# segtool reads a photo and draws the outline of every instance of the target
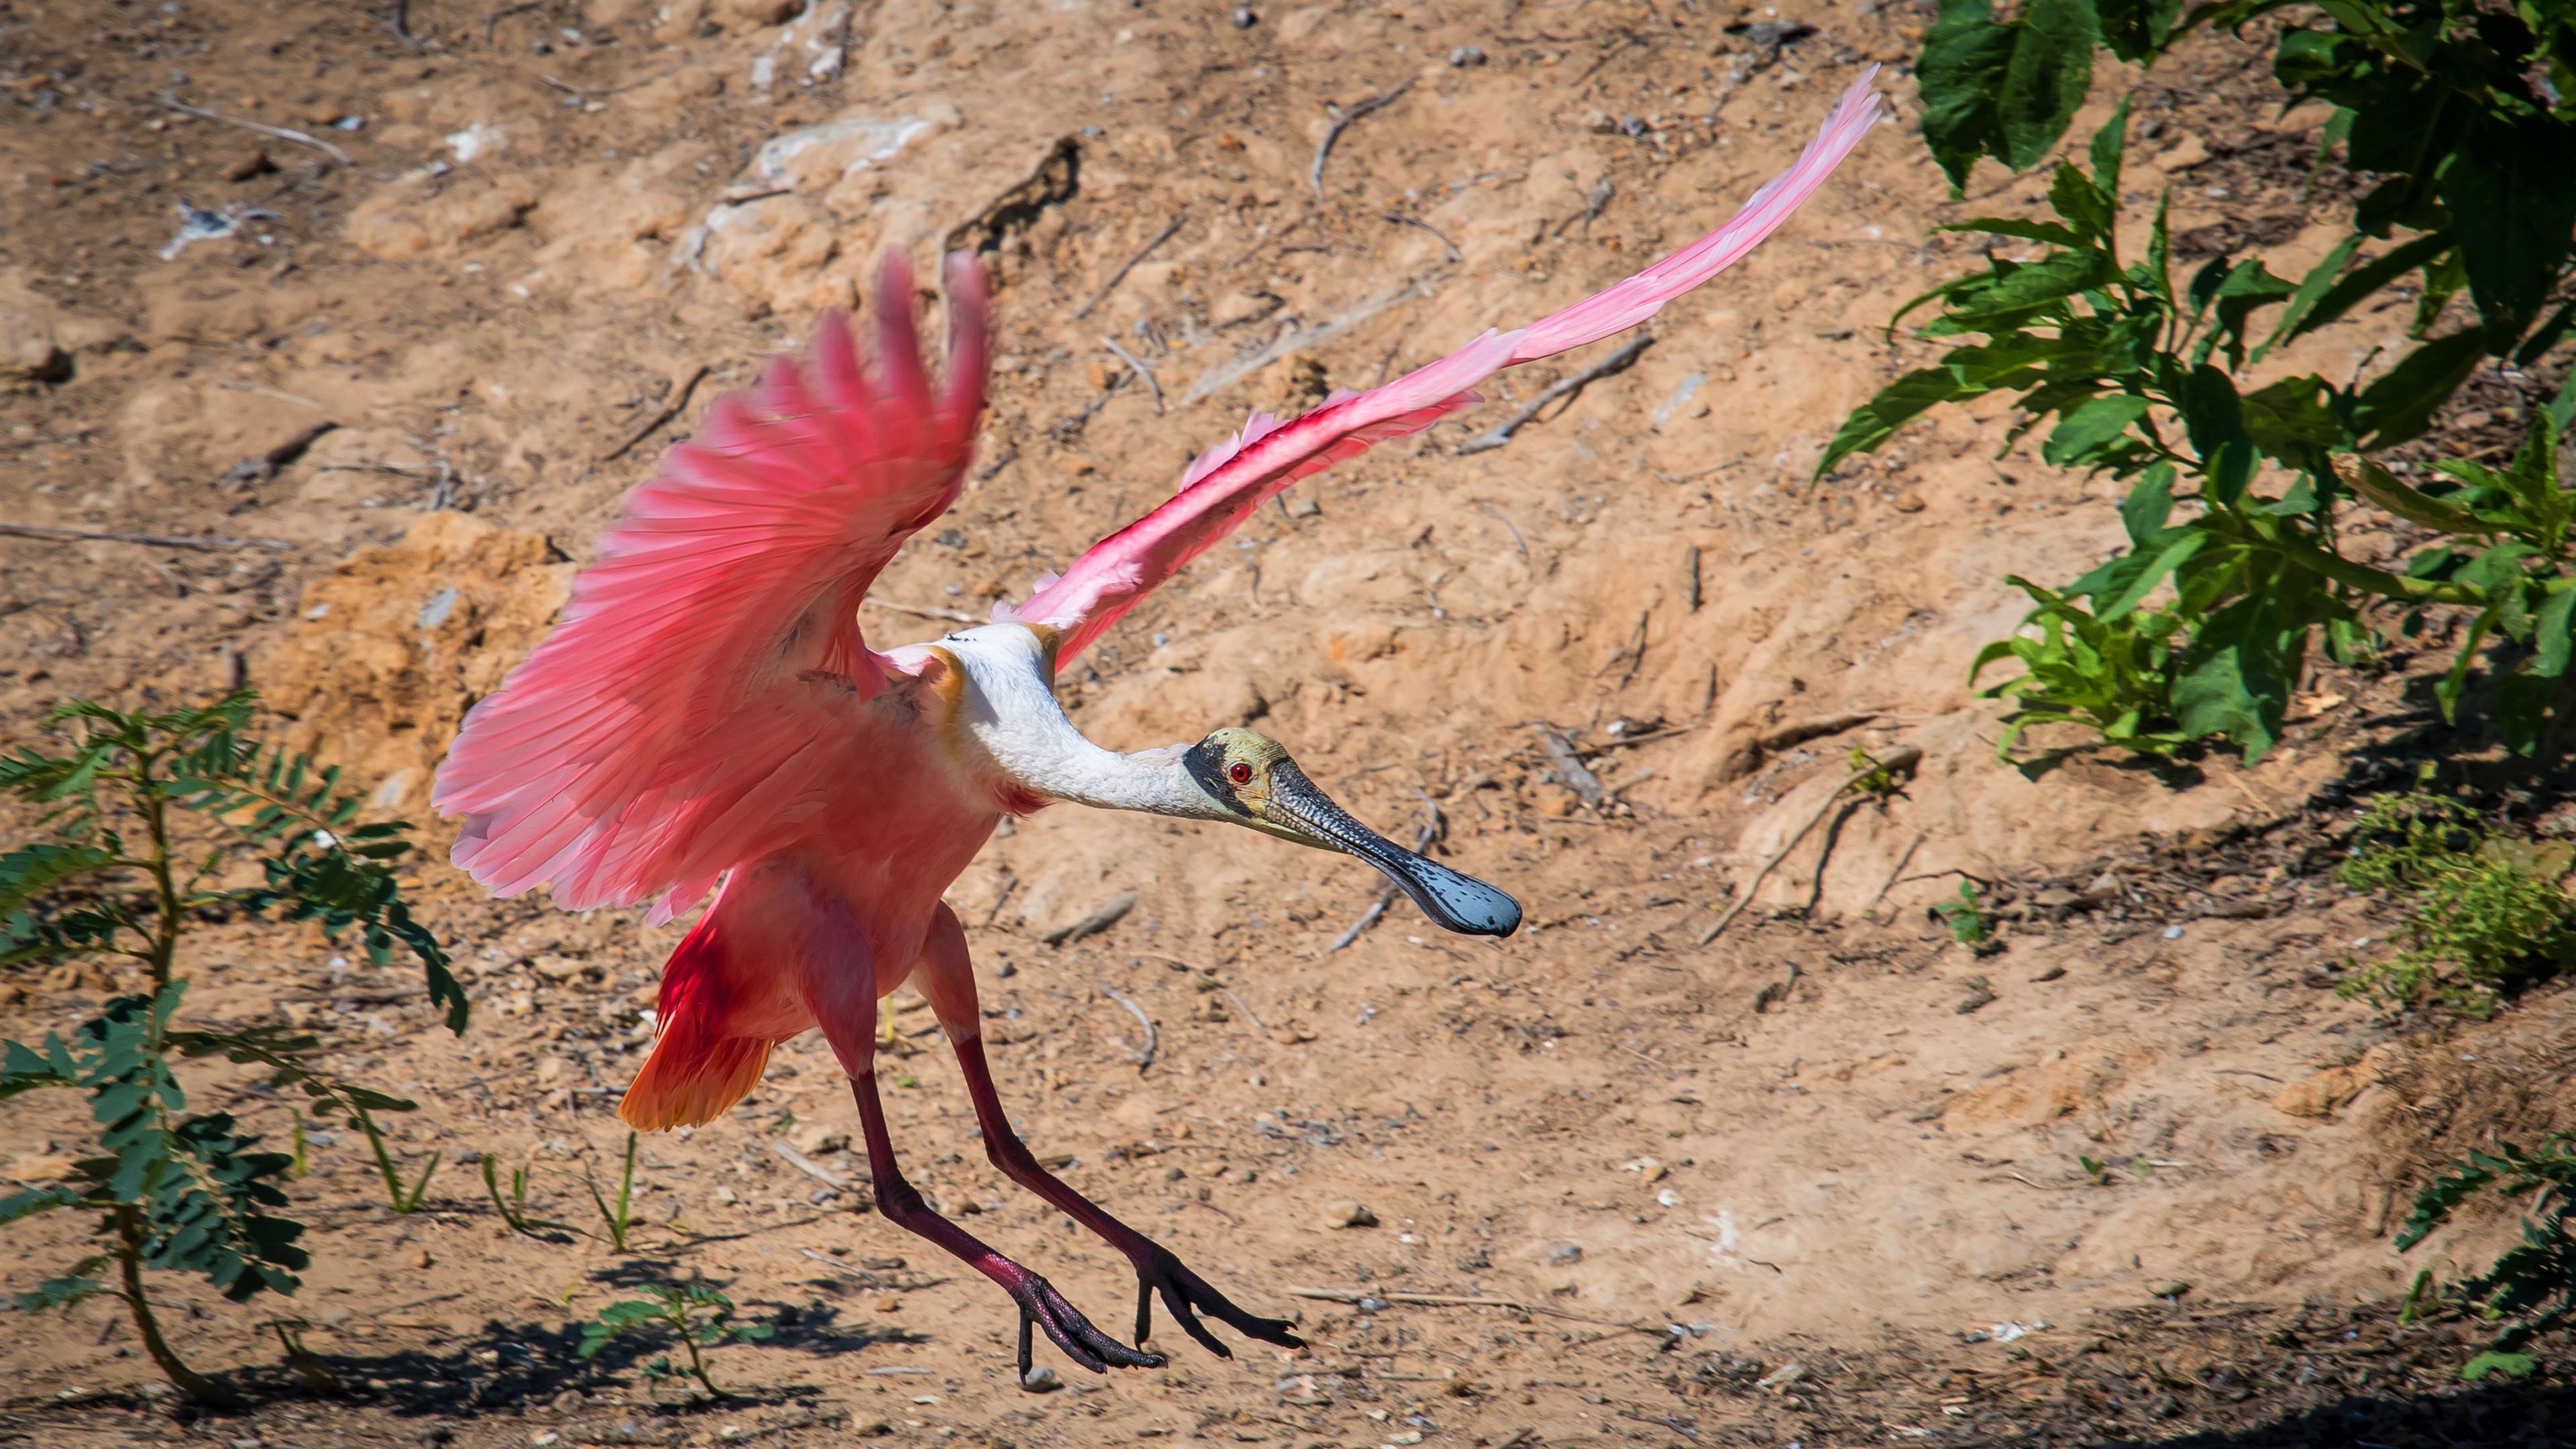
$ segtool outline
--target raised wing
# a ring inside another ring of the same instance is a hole
[[[867,699],[886,686],[891,664],[863,642],[856,613],[867,588],[908,536],[951,506],[966,468],[986,383],[985,294],[980,271],[963,255],[949,261],[951,353],[945,390],[935,396],[918,353],[909,268],[891,256],[876,289],[876,374],[864,373],[845,318],[827,313],[806,366],[780,357],[755,389],[719,400],[701,433],[668,454],[657,478],[636,490],[547,640],[467,717],[432,789],[436,808],[470,817],[453,860],[505,897],[550,880],[558,904],[575,909],[661,898],[661,916],[692,906],[725,867],[795,840],[841,792],[866,789]]]
[[[997,615],[1062,630],[1057,660],[1068,660],[1186,563],[1227,535],[1259,504],[1297,481],[1356,455],[1382,439],[1413,433],[1480,401],[1472,389],[1503,367],[1544,358],[1616,333],[1651,318],[1664,303],[1701,284],[1748,253],[1793,213],[1856,146],[1879,117],[1873,65],[1845,92],[1822,128],[1790,169],[1761,188],[1722,228],[1603,292],[1515,332],[1486,334],[1447,357],[1365,394],[1338,393],[1318,409],[1284,424],[1262,413],[1253,416],[1239,435],[1196,459],[1176,496],[1140,520],[1092,547],[1060,576],[1042,580],[1029,602]]]

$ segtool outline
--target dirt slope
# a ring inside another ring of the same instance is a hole
[[[1485,409],[1305,485],[1121,624],[1063,691],[1093,737],[1126,748],[1256,719],[1352,808],[1396,834],[1439,810],[1452,860],[1520,895],[1532,928],[1500,947],[1437,937],[1407,907],[1333,954],[1376,890],[1359,867],[1216,830],[1053,809],[996,843],[953,893],[985,966],[997,1066],[1037,1148],[1257,1310],[1303,1310],[1311,1354],[1182,1362],[1041,1398],[1011,1388],[1003,1301],[772,1151],[782,1141],[839,1175],[851,1111],[826,1056],[800,1041],[734,1119],[644,1147],[642,1255],[508,1235],[453,1164],[418,1218],[383,1213],[359,1141],[317,1147],[318,1265],[297,1308],[348,1390],[192,1426],[152,1410],[144,1364],[102,1304],[0,1349],[18,1423],[47,1444],[190,1435],[271,1443],[686,1442],[734,1425],[819,1444],[876,1423],[904,1440],[1683,1443],[2162,1435],[2200,1424],[2290,1442],[2429,1421],[2457,1343],[2384,1311],[2420,1260],[2472,1259],[2508,1229],[2483,1219],[2401,1261],[2387,1245],[2392,1209],[2451,1144],[2558,1121],[2574,1023],[2563,995],[2442,1037],[2333,994],[2331,969],[2390,921],[2331,882],[2326,826],[2374,761],[2418,748],[2409,678],[2317,680],[2299,738],[2254,770],[2079,760],[2032,780],[1999,765],[1966,665],[2020,613],[2005,573],[2063,578],[2119,536],[2112,492],[1996,452],[2002,417],[1927,420],[1886,457],[1811,486],[1812,461],[1848,407],[1913,359],[1879,330],[1902,302],[1965,264],[1928,226],[2033,203],[2037,185],[1985,175],[1955,204],[1909,130],[1885,128],[1763,252],[1665,312],[1643,356],[1489,452],[1459,448],[1591,355],[1499,380]],[[0,538],[0,732],[22,736],[61,697],[140,699],[259,682],[286,738],[346,764],[386,809],[419,812],[446,735],[532,644],[651,457],[852,290],[879,250],[978,246],[996,282],[1000,359],[975,482],[887,573],[864,623],[880,645],[979,616],[1147,505],[1252,409],[1302,408],[1568,302],[1709,229],[1789,158],[1860,64],[1911,57],[1928,10],[1814,0],[1779,13],[1628,5],[1261,8],[708,3],[410,7],[408,44],[378,12],[305,3],[92,6],[0,3],[1,518],[43,526],[254,541],[203,549]],[[478,974],[478,1024],[463,1042],[317,939],[232,925],[210,930],[195,1012],[325,1027],[344,1067],[421,1096],[403,1148],[534,1163],[547,1214],[588,1220],[578,1180],[621,1146],[607,1107],[646,1044],[635,1015],[676,932],[483,898],[441,864],[418,887]],[[2178,230],[2314,252],[2333,238],[2294,167],[2322,114],[2283,115],[2246,50],[2212,45],[2157,78],[2133,188],[2176,187]],[[631,1358],[572,1359],[568,1324],[651,1277],[702,1277],[787,1323],[780,1346],[717,1355],[746,1404],[655,1409]],[[927,1187],[1118,1324],[1123,1268],[986,1170],[922,1017],[900,1138]],[[1713,945],[1696,937],[1833,795],[1853,746],[1923,752],[1904,793],[1808,834]],[[2008,950],[1979,959],[1923,916],[1965,876],[2005,884]],[[12,1035],[73,1022],[106,983],[62,972],[9,985]],[[182,1321],[203,1366],[275,1361],[255,1318],[206,1301]],[[13,1161],[69,1149],[77,1103],[20,1099],[1,1128]],[[28,1285],[75,1256],[67,1221],[17,1230],[10,1281]],[[2353,367],[2394,322],[2355,320],[2282,365]],[[1609,795],[1596,809],[1563,784],[1536,721],[1585,750]],[[1139,903],[1111,932],[1056,949],[1038,938],[1130,890]],[[1354,1306],[1290,1289],[1500,1298],[1521,1307]],[[2504,1443],[2558,1402],[2546,1387],[2490,1405]],[[282,1131],[278,1105],[238,1081],[213,1095]],[[1336,111],[1404,87],[1321,156]],[[172,250],[183,204],[235,230]]]

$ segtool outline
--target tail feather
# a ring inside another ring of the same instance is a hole
[[[731,926],[726,897],[737,893],[722,889],[716,903],[676,949],[666,965],[657,1010],[658,1035],[653,1050],[622,1099],[617,1115],[637,1130],[656,1131],[711,1122],[745,1098],[759,1083],[773,1045],[813,1025],[789,996],[775,989],[786,973],[765,966],[743,937],[758,935]]]

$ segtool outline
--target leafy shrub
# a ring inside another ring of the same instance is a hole
[[[2442,1296],[2458,1307],[2504,1326],[2485,1350],[2462,1367],[2463,1375],[2476,1380],[2494,1372],[2521,1378],[2537,1367],[2534,1357],[2522,1351],[2535,1336],[2576,1321],[2576,1185],[2576,1143],[2564,1132],[2552,1135],[2529,1154],[2510,1143],[2497,1143],[2490,1152],[2471,1152],[2421,1191],[2394,1244],[2399,1253],[2411,1250],[2475,1194],[2491,1189],[2508,1198],[2529,1198],[2529,1212],[2522,1224],[2522,1241],[2480,1273],[2450,1286]],[[2428,1269],[2409,1298],[2412,1315],[2430,1280]]]
[[[1821,457],[1818,476],[1885,442],[1927,409],[1996,392],[2015,393],[2022,418],[2006,447],[2046,424],[2045,462],[2134,480],[2123,513],[2131,548],[2056,591],[2013,580],[2037,602],[2022,636],[1988,647],[1976,668],[2015,658],[2026,672],[1987,692],[2012,701],[2005,750],[2033,723],[2083,723],[2114,745],[2152,752],[2223,736],[2257,759],[2276,742],[2311,645],[2350,663],[2371,651],[2376,617],[2419,633],[2427,607],[2454,606],[2473,616],[2437,698],[2450,715],[2481,652],[2499,678],[2498,724],[2514,750],[2532,751],[2576,644],[2576,565],[2556,454],[2576,417],[2576,396],[2530,410],[2523,447],[2506,467],[2447,460],[2418,488],[2372,456],[2419,438],[2472,371],[2490,356],[2527,369],[2554,355],[2576,317],[2568,292],[2576,175],[2576,6],[2526,4],[2512,11],[2455,0],[2326,0],[2321,24],[2295,23],[2276,32],[2274,74],[2295,95],[2332,102],[2325,143],[2377,184],[2353,206],[2349,235],[2296,281],[2273,275],[2260,258],[2215,258],[2178,284],[2161,203],[2141,257],[2122,257],[2117,241],[2128,102],[2089,143],[2089,169],[2061,161],[2047,195],[2054,219],[1987,216],[1945,228],[1991,237],[1986,270],[1942,284],[1898,313],[1937,304],[1923,338],[1972,338],[1855,408]],[[2285,7],[2280,0],[2220,0],[2180,22],[2176,0],[2034,0],[2000,23],[1985,0],[1946,0],[1920,63],[1927,142],[1956,183],[1982,155],[2027,168],[2054,147],[2086,93],[2096,40],[2125,60],[2150,63],[2195,26],[2236,26]],[[2306,373],[2245,391],[2238,379],[2274,349],[2350,313],[2414,276],[2413,348],[2367,385]],[[2396,572],[2340,553],[2344,511],[2365,503],[2443,536]],[[2464,290],[2476,320],[2434,336]],[[2014,260],[1998,248],[2036,243],[2037,255]]]
[[[198,708],[129,714],[83,700],[56,709],[47,728],[73,736],[61,755],[26,746],[0,760],[0,787],[39,807],[47,837],[0,854],[0,965],[46,960],[121,959],[142,979],[69,1034],[0,1045],[0,1100],[48,1087],[85,1093],[97,1124],[100,1155],[77,1160],[67,1181],[33,1187],[0,1201],[0,1224],[59,1207],[97,1211],[99,1251],[18,1300],[25,1311],[68,1305],[105,1291],[122,1298],[155,1365],[194,1399],[220,1403],[229,1394],[189,1368],[164,1337],[144,1287],[144,1268],[199,1273],[233,1301],[295,1291],[310,1257],[298,1243],[304,1226],[277,1213],[300,1156],[261,1150],[228,1113],[191,1114],[173,1061],[216,1055],[269,1070],[272,1087],[299,1089],[315,1118],[414,1110],[412,1102],[337,1080],[306,1061],[318,1040],[272,1026],[217,1033],[174,1027],[187,988],[178,961],[188,927],[213,913],[238,912],[317,922],[328,936],[351,928],[380,965],[400,946],[418,958],[451,1029],[462,1032],[468,1005],[441,945],[405,906],[392,864],[411,849],[402,823],[355,824],[359,801],[339,793],[338,775],[244,738],[256,697],[245,689]],[[262,878],[253,886],[220,885],[227,864],[243,852],[257,853]]]
[[[2453,1010],[2481,1017],[2491,1014],[2501,991],[2576,959],[2576,900],[2555,883],[2576,863],[2576,848],[2564,843],[2541,844],[2490,835],[2472,811],[2442,796],[2408,794],[2374,797],[2358,826],[2354,851],[2338,874],[2352,888],[2408,893],[2413,899],[2406,927],[2408,949],[2365,968],[2341,989],[2395,1003],[2434,1000]]]
[[[685,1369],[674,1366],[666,1354],[643,1365],[647,1377],[659,1383],[684,1373],[695,1378],[711,1397],[728,1397],[709,1377],[701,1351],[731,1341],[754,1342],[768,1340],[776,1331],[769,1323],[735,1324],[729,1322],[735,1306],[725,1294],[700,1284],[645,1286],[646,1298],[612,1302],[584,1327],[577,1351],[582,1358],[593,1358],[620,1333],[657,1327],[667,1331],[685,1350],[689,1361]]]

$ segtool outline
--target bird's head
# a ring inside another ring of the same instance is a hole
[[[1383,872],[1435,922],[1452,932],[1508,937],[1519,925],[1522,911],[1511,896],[1384,839],[1351,816],[1314,784],[1277,741],[1250,729],[1223,726],[1183,752],[1182,763],[1189,778],[1208,801],[1201,817],[1236,823],[1285,840],[1360,857]]]

